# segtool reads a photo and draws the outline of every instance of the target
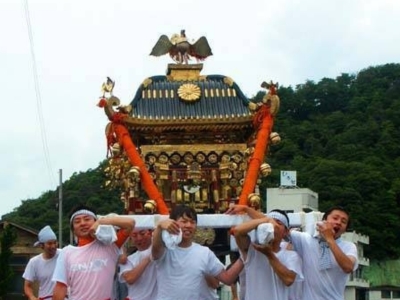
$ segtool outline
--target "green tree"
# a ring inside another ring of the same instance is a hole
[[[8,290],[13,274],[12,270],[10,266],[10,260],[13,253],[11,248],[14,244],[16,240],[16,234],[12,227],[6,224],[2,233],[0,236],[1,251],[0,254],[0,299],[3,299],[6,294],[7,294]]]

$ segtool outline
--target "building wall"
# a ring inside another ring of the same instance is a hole
[[[29,229],[25,229],[21,226],[16,226],[12,223],[6,224],[13,227],[17,235],[16,244],[11,248],[13,255],[11,258],[10,265],[13,269],[14,275],[9,288],[10,294],[7,299],[25,299],[23,295],[23,287],[24,281],[22,277],[23,273],[28,262],[30,258],[40,253],[41,253],[41,248],[35,247],[33,245],[37,240],[37,233]],[[0,235],[3,230],[3,226],[0,226]]]
[[[398,288],[395,290],[388,289],[380,290],[371,290],[368,292],[369,296],[369,300],[389,300],[387,299],[394,300],[400,300],[400,292]]]
[[[268,188],[267,191],[267,204],[266,202],[267,211],[274,209],[280,209],[291,212],[312,211],[318,211],[318,194],[306,188]]]

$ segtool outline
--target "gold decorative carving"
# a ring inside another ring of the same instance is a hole
[[[231,87],[232,87],[233,83],[234,83],[233,79],[229,77],[225,77],[223,80],[225,84],[226,84]]]
[[[202,153],[198,153],[196,156],[196,161],[201,164],[202,163],[205,161],[205,155]]]
[[[249,102],[248,106],[251,111],[256,111],[259,106],[255,103],[253,102]]]
[[[213,192],[214,203],[218,203],[220,198],[219,195],[219,191],[215,189]]]
[[[215,232],[213,228],[197,228],[197,229],[194,236],[194,241],[202,245],[209,245],[213,244],[214,241],[216,236]]]
[[[218,157],[216,154],[213,153],[208,156],[208,161],[213,164],[216,163],[217,163]]]
[[[147,88],[151,83],[152,85],[152,79],[148,78],[146,78],[143,82],[142,84],[144,88]]]
[[[174,164],[179,164],[181,160],[181,158],[179,154],[173,154],[170,159],[170,161]]]
[[[181,85],[177,91],[180,98],[184,100],[189,102],[197,100],[200,98],[201,92],[200,88],[196,85],[191,83],[188,83]]]
[[[183,158],[186,164],[188,165],[192,163],[194,159],[192,154],[191,153],[187,153],[183,156],[185,157]]]
[[[204,201],[208,199],[208,189],[206,188],[202,188],[201,191],[202,195],[201,198],[202,196],[202,201]]]
[[[169,75],[169,79],[172,81],[196,81],[199,79],[200,75],[200,70],[171,70],[171,72]]]
[[[182,197],[183,199],[182,194],[182,190],[178,189],[176,192],[176,199],[177,203],[182,203]]]
[[[234,178],[230,179],[230,180],[229,184],[233,187],[237,187],[239,185],[239,181],[235,178]]]

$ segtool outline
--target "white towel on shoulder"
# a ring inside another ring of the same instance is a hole
[[[166,230],[162,230],[162,239],[165,245],[168,249],[175,249],[179,244],[182,240],[182,232],[180,229],[179,234],[172,234],[170,233]]]

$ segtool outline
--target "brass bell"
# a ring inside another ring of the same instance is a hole
[[[129,170],[128,172],[129,176],[136,179],[136,178],[140,178],[140,168],[136,166],[132,166]]]
[[[279,143],[280,143],[281,139],[281,138],[277,132],[272,132],[270,135],[270,139],[272,144],[275,145]]]
[[[157,205],[155,201],[156,200],[147,200],[144,205],[144,209],[147,213],[151,213],[151,214],[155,213],[157,209]]]
[[[250,207],[254,208],[258,208],[260,205],[261,198],[259,194],[255,193],[253,193],[248,195],[248,202]]]
[[[111,149],[113,156],[116,156],[120,154],[121,148],[119,144],[118,143],[114,143],[111,148]]]
[[[272,170],[270,165],[266,163],[263,163],[260,167],[260,171],[263,177],[266,177],[271,174]]]

